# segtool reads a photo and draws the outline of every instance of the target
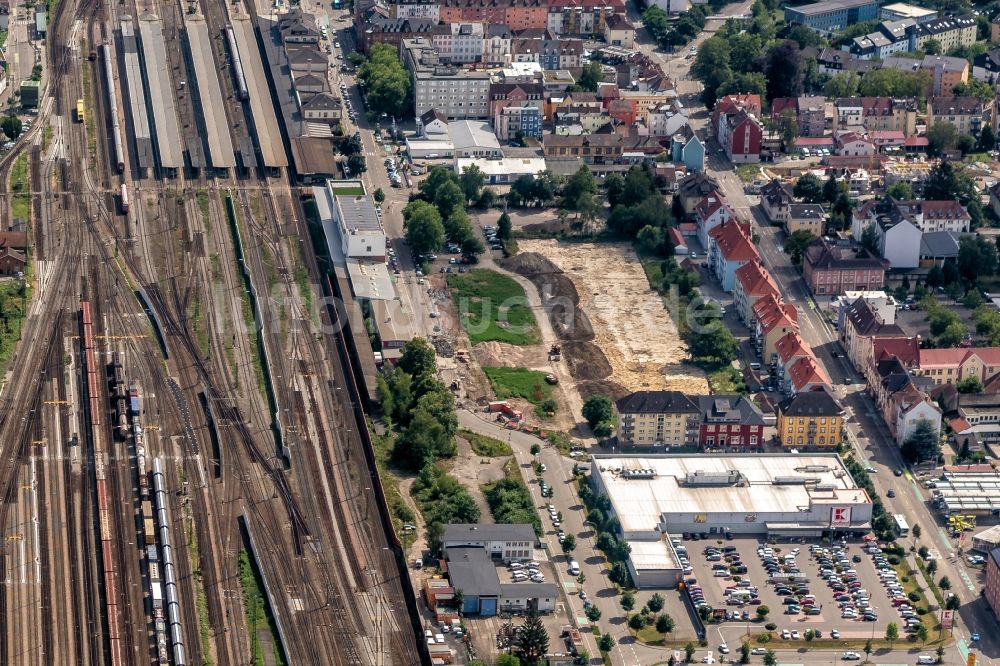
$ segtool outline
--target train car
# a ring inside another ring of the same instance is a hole
[[[233,29],[230,25],[225,28],[227,44],[228,43],[233,71],[236,82],[237,93],[241,101],[247,101],[249,98],[245,74],[239,53]]]
[[[128,189],[126,184],[122,184],[120,189],[119,202],[120,210],[122,214],[128,213],[130,205],[129,202]]]
[[[76,118],[77,122],[84,123],[85,119],[84,99],[78,99],[76,105]]]
[[[112,56],[109,44],[102,44],[101,49],[103,55],[105,79],[108,92],[108,113],[111,119],[112,127],[112,138],[114,146],[113,160],[118,173],[124,172],[125,153],[122,138],[122,129],[118,118],[116,84],[112,64]]]
[[[144,527],[145,545],[154,545],[156,541],[156,530],[154,522],[152,518],[146,518],[144,521]]]
[[[129,402],[130,416],[133,418],[140,416],[142,408],[142,402],[141,391],[138,386],[138,385],[133,382],[129,388]]]

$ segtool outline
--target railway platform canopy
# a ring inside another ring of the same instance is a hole
[[[162,167],[168,169],[178,169],[184,166],[181,136],[176,113],[174,93],[172,89],[162,21],[151,14],[145,14],[139,18],[139,30],[144,64],[156,136],[157,147]]]
[[[289,166],[277,117],[275,113],[267,77],[257,43],[253,22],[250,17],[233,17],[232,26],[244,72],[252,115],[264,166],[272,168],[283,168]]]
[[[185,24],[189,45],[205,127],[208,149],[208,161],[214,168],[231,168],[236,166],[236,162],[231,133],[227,121],[221,86],[217,70],[213,65],[214,61],[207,22],[201,16],[193,16],[186,19]]]

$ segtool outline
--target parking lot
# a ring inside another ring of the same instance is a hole
[[[684,577],[689,587],[700,588],[700,599],[714,609],[726,609],[726,622],[745,629],[749,621],[751,631],[763,631],[763,625],[771,621],[777,625],[776,633],[793,641],[797,630],[800,640],[808,629],[820,631],[823,638],[861,639],[884,636],[887,623],[895,621],[903,631],[903,624],[880,579],[871,556],[864,551],[861,543],[856,541],[834,547],[811,539],[803,543],[767,543],[756,537],[735,537],[731,539],[681,540],[681,547],[687,549],[692,572]],[[764,622],[758,619],[757,609],[765,605],[769,611]],[[734,574],[726,567],[744,567],[747,573]],[[865,609],[873,611],[874,621],[864,619]],[[810,544],[825,549],[812,556]],[[843,613],[841,604],[853,607],[854,611]]]

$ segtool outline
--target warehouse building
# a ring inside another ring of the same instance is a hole
[[[985,553],[989,553],[1000,547],[1000,525],[996,525],[981,531],[973,536],[972,543],[972,549],[978,551]]]
[[[856,485],[837,454],[783,454],[733,455],[667,455],[631,456],[598,455],[593,458],[591,481],[596,493],[605,493],[621,526],[622,537],[631,545],[630,569],[638,587],[668,587],[676,581],[677,559],[665,535],[689,532],[713,534],[757,534],[778,537],[819,537],[828,535],[867,532],[871,529],[872,503],[866,492]]]
[[[559,594],[558,586],[552,583],[516,582],[502,582],[499,574],[507,572],[499,567],[484,548],[476,546],[459,546],[445,549],[445,565],[451,588],[462,593],[462,611],[464,615],[495,616],[499,612],[529,612],[548,613],[553,611]]]

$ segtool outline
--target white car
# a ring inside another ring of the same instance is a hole
[[[856,652],[849,652],[851,651],[842,653],[841,659],[847,661],[851,661],[860,660],[861,658],[860,654]]]
[[[797,640],[801,637],[798,630],[792,630],[791,633],[791,637],[793,640]]]
[[[751,655],[763,655],[767,653],[767,649],[763,647],[756,647],[751,650]]]
[[[727,644],[724,643],[719,645],[718,649],[719,653],[723,654],[727,654],[731,651],[730,650],[727,645]]]
[[[789,630],[785,629],[781,631],[781,635],[782,639],[787,640],[791,638],[791,634]]]

